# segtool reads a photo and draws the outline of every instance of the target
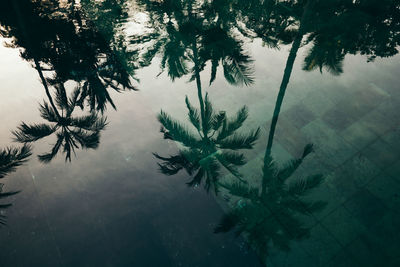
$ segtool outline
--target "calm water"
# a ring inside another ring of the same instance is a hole
[[[396,0],[276,0],[149,0],[55,1],[4,0],[0,12],[0,112],[2,116],[0,137],[0,266],[268,266],[400,266],[400,91],[399,84],[400,2]]]

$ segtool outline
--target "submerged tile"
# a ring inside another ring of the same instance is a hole
[[[321,222],[322,225],[327,228],[330,232],[342,246],[346,246],[349,243],[356,239],[358,235],[362,233],[365,229],[363,225],[362,225],[351,215],[349,211],[342,206],[341,206],[325,217]]]
[[[400,212],[400,182],[395,180],[390,176],[385,174],[381,174],[374,178],[366,187],[373,195],[377,197],[388,207],[394,212]]]
[[[365,189],[361,189],[355,194],[346,202],[344,203],[344,207],[362,224],[367,228],[370,229],[375,226],[381,221],[383,216],[388,212],[388,209],[380,199],[375,196]]]
[[[341,246],[328,230],[320,225],[318,225],[311,229],[310,237],[303,241],[298,243],[303,247],[305,251],[312,256],[317,265],[317,266],[321,266],[329,262],[331,258],[335,255],[341,250]]]
[[[340,132],[340,134],[347,142],[353,146],[358,149],[362,149],[372,142],[379,137],[378,136],[378,135],[373,132],[373,131],[369,129],[364,125],[362,124],[361,120],[359,120]]]
[[[324,163],[329,166],[336,167],[343,163],[356,153],[356,150],[346,141],[334,130],[321,120],[318,119],[303,127],[302,131],[307,138],[312,143],[314,143],[316,152],[321,158]]]
[[[383,140],[379,138],[376,141],[366,147],[361,153],[364,156],[379,167],[383,169],[385,169],[390,166],[396,161],[398,160],[400,155],[399,155],[398,151],[394,151],[392,146]]]

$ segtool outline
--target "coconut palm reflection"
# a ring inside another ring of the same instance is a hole
[[[183,169],[191,176],[188,186],[195,186],[203,183],[208,192],[211,187],[218,194],[218,179],[222,166],[237,178],[242,179],[236,167],[246,164],[244,155],[236,150],[248,149],[252,148],[259,135],[259,128],[244,135],[238,133],[248,116],[246,107],[242,107],[233,118],[228,118],[224,111],[215,111],[207,94],[203,97],[201,78],[200,74],[204,69],[207,61],[211,61],[211,73],[210,84],[215,80],[218,66],[222,65],[224,77],[230,84],[239,85],[250,85],[253,81],[252,59],[244,52],[243,43],[230,32],[229,23],[216,13],[211,17],[202,13],[207,11],[208,6],[199,6],[200,2],[196,1],[139,1],[146,9],[151,17],[148,26],[154,30],[149,33],[131,40],[133,44],[144,43],[148,45],[141,57],[142,65],[148,65],[157,54],[161,54],[161,73],[166,69],[169,77],[174,80],[185,75],[190,75],[190,81],[196,81],[199,108],[195,108],[186,96],[186,105],[188,109],[188,117],[193,130],[189,129],[162,111],[158,117],[161,124],[164,138],[174,140],[183,146],[177,155],[166,157],[155,154],[156,158],[161,159],[160,169],[164,174],[173,175]]]
[[[242,126],[248,115],[246,107],[242,107],[233,118],[228,118],[224,111],[216,112],[213,107],[206,93],[205,99],[199,99],[204,102],[204,110],[200,110],[192,106],[186,96],[186,102],[189,120],[197,134],[195,134],[185,126],[173,119],[163,111],[159,114],[158,119],[162,125],[161,131],[164,133],[164,138],[173,140],[181,144],[184,148],[179,149],[179,154],[168,157],[163,157],[155,153],[155,157],[163,161],[159,164],[161,172],[167,175],[173,175],[183,169],[192,177],[188,184],[190,186],[200,185],[203,181],[207,192],[212,187],[218,193],[218,180],[220,173],[220,164],[236,177],[241,180],[241,176],[236,168],[246,163],[243,153],[235,152],[242,149],[251,149],[259,135],[259,128],[243,135],[237,132]]]
[[[76,108],[80,90],[76,88],[70,97],[66,96],[65,91],[57,90],[55,104],[51,97],[50,105],[46,102],[40,105],[40,113],[42,118],[50,123],[29,124],[23,123],[13,132],[16,141],[23,143],[29,143],[37,141],[53,134],[56,136],[56,141],[50,152],[38,156],[40,161],[47,163],[51,161],[58,153],[61,149],[65,156],[65,160],[71,161],[71,154],[74,153],[76,148],[89,149],[96,149],[100,141],[100,132],[106,127],[106,118],[92,111],[89,115],[73,116],[73,113]]]
[[[275,162],[272,156],[267,154],[264,158],[261,175],[255,181],[248,183],[234,182],[220,184],[228,191],[231,201],[232,208],[228,213],[224,215],[219,224],[215,229],[215,233],[227,232],[235,230],[238,235],[243,234],[248,242],[250,247],[256,250],[264,264],[270,247],[273,246],[279,249],[287,251],[290,250],[290,242],[294,240],[300,240],[308,237],[310,231],[304,224],[301,219],[301,215],[310,215],[324,208],[325,203],[320,201],[308,201],[303,199],[308,193],[319,186],[323,180],[323,176],[318,174],[308,176],[304,178],[296,176],[296,171],[302,163],[305,158],[314,150],[310,143],[304,149],[303,153],[300,158],[289,161],[281,167]]]
[[[56,140],[50,152],[38,156],[42,162],[49,162],[60,152],[65,154],[65,159],[71,161],[71,156],[77,148],[94,149],[98,147],[100,139],[100,132],[106,126],[106,119],[96,112],[104,112],[108,104],[117,109],[109,93],[109,88],[117,91],[137,89],[132,85],[132,77],[135,67],[127,60],[122,60],[122,54],[126,48],[123,39],[114,37],[116,24],[108,24],[109,35],[103,35],[85,15],[82,10],[82,5],[71,2],[54,1],[47,3],[25,0],[11,1],[0,12],[1,36],[10,38],[7,42],[8,46],[21,49],[21,57],[31,62],[37,71],[48,100],[39,106],[41,116],[49,123],[31,124],[23,122],[14,133],[16,141],[23,143],[30,143],[54,134]],[[84,111],[78,116],[76,107],[80,107]],[[113,5],[114,10],[118,9],[120,5]],[[90,111],[85,114],[86,106]]]
[[[216,6],[214,2],[192,1],[163,1],[141,0],[137,2],[146,9],[150,18],[147,27],[147,31],[143,34],[132,38],[130,43],[144,45],[145,48],[140,57],[141,66],[148,66],[156,55],[161,54],[161,72],[166,70],[172,81],[186,75],[190,75],[190,81],[195,80],[196,73],[204,70],[207,62],[211,62],[211,72],[210,85],[215,79],[219,65],[221,65],[225,79],[230,83],[236,85],[249,85],[254,82],[252,60],[243,47],[243,42],[233,32],[233,27],[236,23],[235,16],[225,10],[230,7],[228,2],[221,2]],[[141,51],[143,46],[139,46]]]
[[[137,89],[132,85],[134,67],[132,62],[127,61],[121,56],[126,48],[124,41],[114,42],[109,38],[113,37],[103,35],[84,14],[79,5],[75,5],[74,2],[53,1],[44,3],[36,1],[20,0],[16,1],[10,1],[0,13],[1,35],[12,40],[6,44],[10,47],[21,48],[21,56],[28,61],[33,61],[34,65],[38,72],[44,86],[48,86],[48,91],[53,86],[63,86],[68,81],[74,81],[80,90],[78,103],[82,107],[87,103],[91,110],[97,110],[103,112],[109,103],[113,108],[117,108],[110,97],[109,88],[119,92],[123,90],[133,90]]]
[[[17,167],[21,165],[26,162],[31,155],[31,148],[29,145],[25,145],[20,148],[9,148],[0,150],[0,179],[4,178],[8,174],[15,171]],[[3,191],[4,184],[0,182],[0,226],[6,224],[6,217],[3,212],[13,205],[11,203],[5,202],[9,197],[19,193],[19,191],[9,191],[7,192]]]

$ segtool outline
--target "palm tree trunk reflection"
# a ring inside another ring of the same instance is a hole
[[[304,35],[306,31],[305,28],[305,22],[309,17],[311,3],[314,0],[308,0],[304,8],[303,14],[300,23],[299,29],[297,34],[293,42],[286,64],[283,77],[281,83],[275,106],[271,123],[268,140],[267,146],[265,154],[266,157],[271,155],[272,146],[277,123],[286,91],[287,87],[289,83],[294,63]]]

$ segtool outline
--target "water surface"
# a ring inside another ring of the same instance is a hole
[[[400,163],[399,68],[400,4],[393,0],[271,1],[123,0],[47,2],[20,0],[5,2],[0,12],[1,41],[0,64],[2,126],[0,130],[0,224],[0,266],[383,266],[398,266]]]

